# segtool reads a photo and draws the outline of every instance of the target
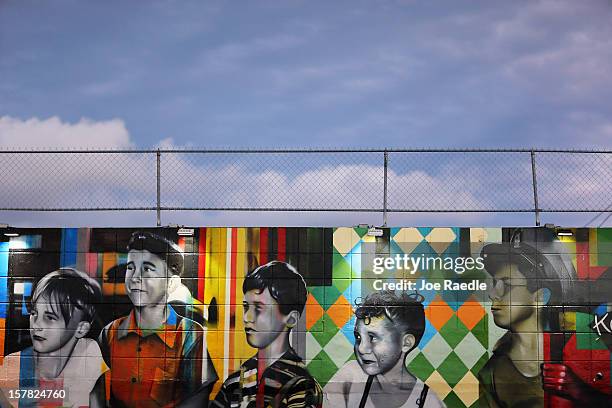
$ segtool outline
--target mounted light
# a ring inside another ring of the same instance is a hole
[[[17,237],[21,235],[15,231],[14,229],[9,226],[11,225],[5,224],[0,224],[0,229],[5,231],[2,232],[4,236],[9,237]]]
[[[574,235],[572,231],[568,229],[558,229],[557,231],[557,235],[560,236],[572,236]]]
[[[367,232],[368,237],[369,236],[378,237],[383,236],[384,230],[379,228],[374,227],[370,227]]]
[[[194,229],[192,228],[179,228],[177,232],[178,235],[181,236],[193,236],[194,234]]]

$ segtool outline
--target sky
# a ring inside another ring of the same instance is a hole
[[[16,149],[287,148],[507,148],[612,149],[612,23],[612,2],[605,0],[569,1],[265,1],[240,3],[223,1],[60,1],[49,2],[0,0],[0,149]],[[301,195],[306,182],[320,181],[321,173],[344,174],[346,179],[378,177],[379,166],[353,158],[367,168],[320,158],[308,169],[309,158],[302,157],[301,170],[283,171],[283,164],[255,166],[233,156],[210,171],[202,160],[178,157],[169,159],[187,184],[236,170],[228,202],[240,197],[247,204],[254,184],[264,176],[281,178],[282,195]],[[21,205],[58,202],[60,190],[71,207],[86,199],[110,203],[107,183],[123,184],[110,195],[117,202],[137,203],[156,189],[124,181],[126,172],[149,174],[150,161],[117,156],[118,167],[101,175],[75,194],[79,182],[61,173],[65,186],[57,180],[41,190],[34,180],[54,173],[30,169],[2,192],[7,202],[19,195]],[[350,225],[362,222],[380,225],[379,213],[314,213],[164,212],[163,223],[206,225]],[[0,221],[18,225],[149,225],[155,222],[155,213],[134,211],[127,213],[34,213],[0,212]],[[390,214],[391,225],[533,225],[533,214]],[[484,175],[469,179],[464,191],[453,190],[451,158],[446,158],[433,164],[411,171],[405,168],[392,173],[409,184],[422,173],[431,187],[459,194],[469,203],[483,204],[483,197],[474,192],[473,184],[483,185]],[[583,226],[597,214],[545,214],[543,222]],[[612,199],[608,184],[601,182],[587,193],[607,203]],[[313,195],[352,197],[338,184]],[[588,177],[610,177],[610,156],[598,164],[605,167]],[[186,191],[196,204],[212,199],[201,191]],[[252,205],[264,205],[274,191],[262,191]],[[498,192],[492,205],[503,207],[507,197]],[[168,200],[179,206],[187,195],[176,194]],[[566,186],[564,194],[584,194]],[[577,164],[586,175],[590,163]]]

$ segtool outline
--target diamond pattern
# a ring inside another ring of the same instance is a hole
[[[476,324],[480,322],[486,313],[485,309],[484,309],[480,303],[471,299],[466,300],[457,311],[457,315],[461,321],[467,328],[467,329],[472,330]]]
[[[322,348],[319,343],[315,338],[312,333],[308,332],[306,332],[306,358],[307,360],[311,360],[315,359],[316,355],[322,350]]]
[[[317,373],[317,379],[319,383],[322,387],[325,386],[331,377],[337,372],[338,368],[324,350],[321,350],[321,352],[315,356],[315,357],[307,366],[310,372]]]
[[[466,373],[468,369],[455,352],[451,352],[444,361],[438,368],[438,370],[442,376],[448,383],[452,387],[454,387]]]
[[[425,382],[438,396],[442,400],[444,400],[448,394],[452,391],[452,389],[444,378],[440,374],[438,371],[434,371],[430,376]]]
[[[452,391],[446,396],[447,397],[443,400],[447,407],[459,408],[463,408],[467,406],[463,403],[463,402],[458,395]]]
[[[454,314],[453,310],[449,307],[447,303],[438,296],[425,308],[425,314],[427,318],[434,327],[439,330],[443,327]]]
[[[351,254],[345,257],[338,253],[333,253],[333,276],[334,280],[343,279],[351,279],[351,266],[350,262],[352,257]],[[339,290],[343,292],[343,289]]]
[[[425,379],[429,377],[435,370],[435,369],[425,356],[423,353],[417,353],[408,364],[407,367],[410,372],[417,377],[421,379]]]
[[[421,242],[424,238],[417,228],[401,228],[393,237],[393,239],[398,245],[405,254],[411,254]]]
[[[338,328],[342,328],[352,317],[353,313],[351,306],[344,296],[340,295],[336,301],[327,311],[327,313],[331,319]]]
[[[460,343],[455,347],[454,351],[468,368],[472,368],[479,360],[483,353],[486,353],[486,349],[471,332],[468,332]]]
[[[463,407],[475,405],[478,399],[478,372],[489,359],[488,347],[506,332],[494,325],[489,326],[489,314],[483,303],[470,292],[425,292],[426,331],[418,347],[410,353],[406,360],[408,370],[419,378],[424,380],[449,407]],[[311,363],[321,384],[325,385],[338,368],[342,367],[348,360],[354,359],[353,346],[354,317],[352,307],[354,299],[361,295],[361,256],[359,248],[363,242],[374,239],[358,233],[352,234],[338,229],[334,234],[334,245],[343,235],[351,242],[340,249],[335,248],[332,287],[312,288],[312,297],[307,304],[312,317],[307,314],[308,324],[312,325],[311,333],[306,337],[307,359],[312,359]],[[458,229],[448,228],[392,228],[392,253],[454,255],[458,246]],[[480,242],[501,239],[499,229],[475,229],[471,239]],[[450,278],[440,271],[432,270],[419,278],[430,280]]]
[[[323,309],[317,301],[312,294],[308,294],[305,310],[305,318],[306,326],[307,330],[311,330],[315,323],[322,317],[324,313]]]
[[[438,254],[440,255],[446,251],[449,247],[457,238],[455,233],[452,228],[435,228],[424,238],[434,250]]]
[[[360,241],[360,237],[356,231],[352,228],[337,228],[333,234],[333,245],[336,250],[343,256],[350,252],[353,247]]]
[[[321,306],[326,310],[337,300],[341,293],[335,286],[325,286],[323,287],[315,287],[311,288],[310,292]]]
[[[422,352],[429,362],[436,368],[445,360],[447,356],[451,353],[452,349],[440,334],[436,333],[429,342],[427,346],[422,350]]]
[[[458,319],[456,315],[453,315],[449,320],[442,328],[439,332],[444,338],[449,345],[454,348],[460,343],[469,331],[462,322]]]
[[[338,368],[342,367],[344,364],[350,357],[353,353],[353,344],[351,344],[343,333],[339,331],[328,343],[324,348],[325,351],[330,358]]]
[[[318,322],[314,324],[310,332],[323,348],[338,331],[338,329],[326,314]]]

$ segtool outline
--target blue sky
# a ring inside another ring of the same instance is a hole
[[[612,4],[608,1],[417,2],[413,1],[286,1],[247,2],[126,1],[4,1],[0,3],[0,147],[149,148],[160,146],[216,148],[303,147],[533,147],[610,149],[612,145]],[[188,219],[194,222],[240,222],[240,218],[208,218]],[[306,222],[335,222],[338,214],[324,218],[305,218]],[[267,222],[285,222],[287,218],[262,218]],[[49,215],[36,215],[36,222],[48,220]]]

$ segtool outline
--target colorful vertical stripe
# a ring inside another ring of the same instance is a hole
[[[64,228],[62,231],[61,252],[60,261],[60,267],[76,267],[77,263],[78,243],[78,228]]]

